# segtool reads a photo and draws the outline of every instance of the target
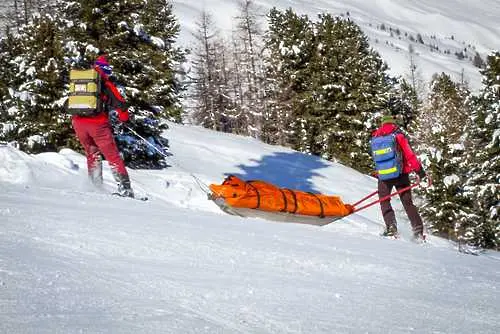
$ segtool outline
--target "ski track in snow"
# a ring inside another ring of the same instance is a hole
[[[226,215],[207,198],[194,177],[206,184],[220,183],[226,174],[258,175],[258,168],[265,169],[269,177],[285,183],[284,174],[299,175],[313,188],[339,194],[351,203],[372,191],[376,181],[343,166],[294,153],[288,149],[261,144],[249,138],[215,133],[196,127],[172,125],[167,132],[173,155],[169,162],[173,166],[161,171],[129,170],[135,191],[151,196],[148,202],[117,198],[105,193],[113,190],[112,176],[105,164],[105,189],[97,190],[88,185],[84,157],[69,150],[32,156],[8,147],[0,147],[0,333],[383,333],[494,333],[500,327],[498,282],[500,263],[496,252],[475,256],[461,254],[447,241],[431,236],[428,244],[420,245],[410,242],[408,223],[399,203],[395,201],[402,239],[386,240],[379,236],[383,225],[378,208],[371,208],[323,227],[275,222]],[[305,173],[313,165],[316,170]]]

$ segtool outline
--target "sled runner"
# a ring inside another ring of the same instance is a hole
[[[256,217],[274,221],[299,223],[323,226],[352,213],[354,209],[351,205],[343,203],[340,197],[323,195],[277,187],[267,182],[257,180],[245,181],[235,176],[229,175],[220,186],[213,184],[209,186],[212,193],[210,197],[222,210],[230,214],[247,217]]]

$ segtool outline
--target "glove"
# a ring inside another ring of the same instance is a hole
[[[115,134],[124,134],[124,126],[123,128],[124,123],[120,122],[117,122],[113,124],[113,129]]]
[[[419,175],[420,180],[425,180],[423,179],[427,177],[427,175],[424,169],[422,167],[417,173],[418,177]]]
[[[120,122],[124,123],[128,122],[129,118],[129,114],[127,110],[123,111],[118,109],[117,111],[118,115],[118,118]]]

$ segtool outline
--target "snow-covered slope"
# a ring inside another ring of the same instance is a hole
[[[500,46],[500,26],[497,21],[500,16],[500,2],[496,0],[483,0],[479,1],[461,0],[339,0],[255,0],[254,3],[260,7],[264,15],[272,6],[282,9],[291,8],[298,13],[308,15],[314,19],[319,12],[328,12],[338,15],[347,15],[361,27],[370,39],[370,44],[379,52],[390,67],[392,74],[405,76],[409,75],[410,67],[408,48],[411,43],[415,50],[417,67],[423,80],[428,81],[434,73],[448,72],[457,82],[468,81],[473,89],[480,87],[481,77],[477,68],[473,66],[470,59],[459,60],[454,53],[462,51],[468,57],[474,57],[476,50],[483,58],[492,50],[498,50]],[[189,0],[173,0],[175,13],[179,18],[182,28],[179,43],[192,46],[197,19],[204,8],[214,16],[217,26],[228,35],[235,24],[234,17],[238,15],[239,0],[203,0],[195,3]],[[421,34],[424,44],[410,41],[410,35],[416,38],[417,34]],[[431,45],[440,51],[431,51]],[[386,30],[380,29],[383,24]],[[264,17],[262,23],[267,24]]]
[[[132,170],[131,175],[135,191],[149,194],[150,200],[146,202],[117,198],[107,194],[113,187],[109,168],[105,170],[105,190],[96,190],[88,185],[84,157],[69,150],[32,156],[8,147],[0,147],[0,333],[496,333],[500,325],[500,295],[499,291],[500,257],[494,251],[475,256],[461,254],[447,241],[432,237],[427,245],[418,245],[408,241],[408,222],[395,202],[403,238],[395,241],[380,239],[382,222],[378,208],[371,208],[323,227],[281,223],[225,215],[206,196],[205,185],[221,182],[225,174],[234,173],[248,179],[262,178],[282,186],[341,195],[346,202],[352,203],[374,190],[375,182],[349,168],[279,147],[267,146],[253,139],[218,133],[195,127],[173,125],[166,133],[171,145],[170,167],[162,171]]]

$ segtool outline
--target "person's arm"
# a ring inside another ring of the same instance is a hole
[[[128,108],[126,102],[114,84],[109,80],[104,79],[103,90],[103,93],[106,95],[107,99],[105,102],[106,104],[117,111],[119,120],[122,122],[127,122],[129,118]]]
[[[410,166],[411,170],[416,172],[421,178],[425,177],[425,172],[420,162],[415,154],[411,148],[407,139],[401,132],[396,135],[396,139],[400,148],[401,148],[406,163]]]

